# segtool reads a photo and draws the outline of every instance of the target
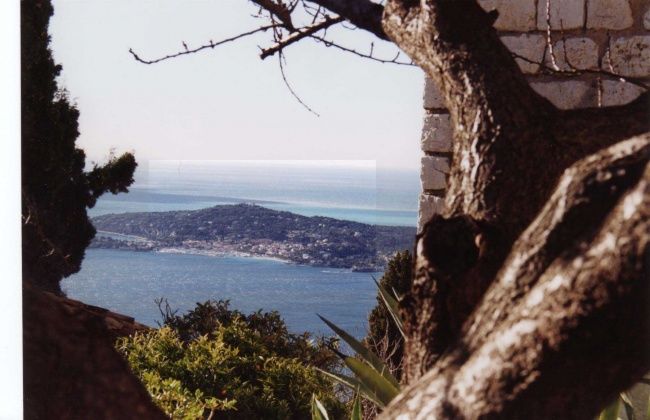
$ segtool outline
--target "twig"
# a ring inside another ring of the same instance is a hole
[[[311,108],[298,96],[289,83],[286,77],[284,68],[283,59],[283,54],[280,49],[278,56],[279,60],[279,65],[282,78],[285,85],[293,97],[306,109],[310,112],[314,114],[315,116],[320,117],[320,115]]]
[[[344,20],[342,17],[332,17],[326,16],[322,22],[316,24],[301,28],[292,33],[287,37],[279,41],[274,45],[266,49],[263,49],[259,58],[264,59],[273,55],[284,48],[300,40],[310,36],[319,31],[327,28]]]
[[[371,49],[370,54],[366,54],[350,48],[342,46],[338,44],[323,38],[316,35],[312,35],[311,38],[317,41],[323,43],[327,47],[333,47],[340,50],[356,55],[360,57],[372,60],[377,62],[384,63],[401,65],[410,66],[415,66],[415,64],[411,62],[398,61],[397,58],[399,58],[399,51],[394,59],[384,59],[376,57],[372,55],[374,51],[374,44],[371,44]]]
[[[163,57],[151,60],[143,59],[130,48],[128,53],[131,53],[135,60],[145,64],[154,64],[166,60],[178,57],[184,55],[193,54],[205,49],[211,48],[212,49],[220,45],[237,40],[241,38],[245,37],[277,27],[276,23],[271,25],[263,26],[253,30],[239,34],[235,36],[221,40],[217,42],[210,41],[209,43],[194,49],[187,49],[184,51],[180,51],[174,54],[167,55]]]

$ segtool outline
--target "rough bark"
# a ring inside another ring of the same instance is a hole
[[[628,106],[578,111],[560,111],[531,89],[492,25],[497,15],[485,11],[474,1],[432,1],[414,2],[393,0],[387,3],[384,14],[384,28],[389,37],[436,81],[445,98],[454,129],[453,157],[443,215],[432,220],[418,239],[415,280],[412,291],[402,303],[408,334],[404,382],[412,382],[429,369],[460,333],[461,327],[495,277],[513,243],[546,202],[561,173],[574,162],[604,147],[650,129],[644,112],[647,96]]]
[[[311,0],[382,38],[390,38],[435,81],[444,96],[454,129],[452,165],[443,213],[430,221],[417,239],[413,287],[400,304],[407,331],[403,382],[413,384],[387,411],[383,417],[418,418],[434,417],[451,418],[583,418],[594,414],[599,406],[647,369],[648,317],[643,316],[648,294],[648,135],[612,147],[627,138],[649,132],[648,93],[626,106],[562,111],[532,90],[493,27],[497,14],[484,11],[475,0],[387,0],[378,30],[380,6],[368,1]]]
[[[618,144],[578,162],[565,172],[548,203],[516,243],[490,289],[462,330],[460,337],[422,378],[403,392],[383,414],[383,418],[576,418],[592,418],[604,403],[650,368],[650,311],[650,135],[644,135]]]

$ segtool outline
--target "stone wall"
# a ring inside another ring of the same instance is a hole
[[[478,0],[486,10],[498,9],[500,15],[494,26],[501,32],[504,43],[515,53],[531,61],[517,59],[521,68],[528,76],[532,87],[562,109],[624,104],[636,98],[642,89],[634,84],[593,72],[570,77],[547,73],[538,63],[563,70],[601,70],[625,76],[650,80],[650,0],[549,0],[489,0]],[[434,84],[428,78],[425,82],[424,103],[425,113],[421,144],[424,155],[421,162],[422,193],[420,197],[418,226],[419,230],[441,208],[449,169],[452,134],[450,120],[442,99]],[[547,36],[550,21],[551,43]]]

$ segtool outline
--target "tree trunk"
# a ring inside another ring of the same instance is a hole
[[[413,285],[400,304],[407,335],[402,381],[410,386],[384,411],[383,418],[588,418],[649,368],[650,232],[650,137],[649,92],[626,106],[562,111],[532,90],[493,26],[498,14],[484,11],[475,0],[387,0],[384,7],[372,0],[307,0],[333,12],[382,39],[392,40],[438,84],[453,123],[453,156],[444,209],[425,226],[416,243]]]
[[[492,26],[496,16],[483,10],[475,1],[391,1],[385,7],[383,25],[385,33],[437,82],[446,101],[454,129],[452,164],[443,214],[430,220],[417,240],[414,283],[401,305],[407,331],[403,382],[414,385],[385,413],[387,418],[401,413],[416,418],[424,414],[447,418],[516,417],[536,408],[535,418],[576,418],[595,413],[612,395],[647,370],[647,325],[639,320],[643,301],[647,299],[646,246],[648,239],[647,179],[640,178],[648,159],[647,135],[598,152],[627,138],[650,131],[648,115],[648,92],[627,106],[562,112],[533,91]],[[640,197],[635,215],[628,217],[630,197]],[[547,293],[563,289],[566,299],[551,300]],[[619,246],[609,255],[603,247],[613,243]],[[594,366],[607,366],[606,372],[598,372]],[[551,198],[562,173],[564,177]],[[591,358],[582,353],[597,353]]]
[[[650,137],[645,134],[613,146],[577,163],[565,172],[552,196],[536,218],[517,241],[493,283],[455,340],[427,373],[402,393],[383,414],[384,418],[535,418],[592,418],[601,406],[612,399],[616,392],[629,386],[650,368],[650,240]],[[428,256],[419,253],[418,258],[426,260]]]

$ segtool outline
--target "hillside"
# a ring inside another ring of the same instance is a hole
[[[92,247],[133,249],[138,250],[174,250],[184,252],[199,252],[217,254],[240,254],[279,258],[293,263],[367,271],[381,271],[389,257],[397,251],[412,248],[416,231],[414,227],[378,226],[317,216],[309,217],[249,204],[222,205],[195,211],[148,212],[101,215],[92,219],[93,223],[99,231],[139,237],[139,240],[100,236],[93,242]]]

